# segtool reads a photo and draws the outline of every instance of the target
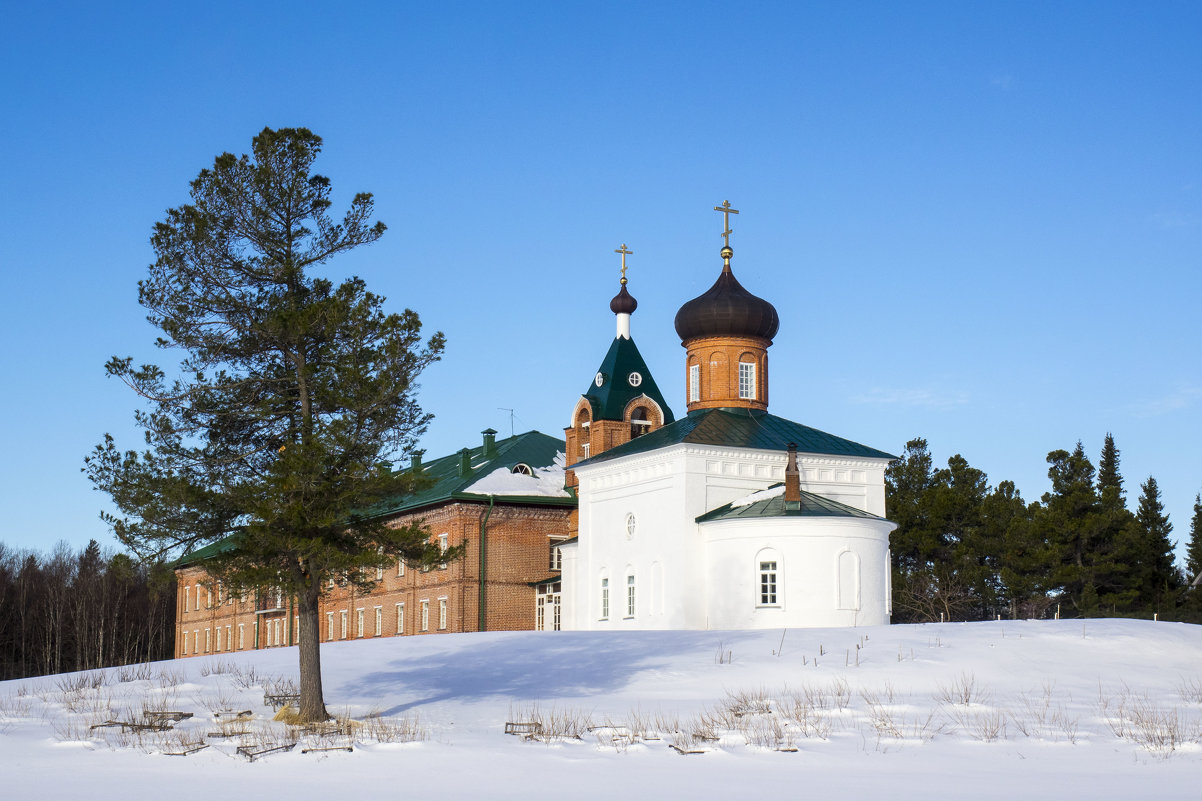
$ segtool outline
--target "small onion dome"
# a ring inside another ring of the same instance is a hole
[[[752,294],[742,287],[729,268],[729,248],[723,248],[723,255],[726,260],[722,272],[712,287],[703,294],[685,303],[675,315],[675,328],[682,342],[701,337],[728,336],[761,338],[771,340],[779,330],[779,316],[771,303]]]
[[[611,311],[615,314],[631,314],[637,309],[637,300],[627,291],[625,278],[623,279],[620,291],[611,301],[610,305]]]

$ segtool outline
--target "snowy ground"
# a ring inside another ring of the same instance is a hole
[[[1008,622],[786,631],[753,632],[499,633],[380,639],[323,646],[326,698],[331,710],[365,722],[351,735],[304,735],[294,748],[249,761],[236,753],[240,744],[258,748],[296,739],[263,702],[264,690],[295,676],[295,650],[279,649],[0,683],[0,760],[5,798],[137,798],[171,792],[184,799],[259,792],[275,796],[283,786],[344,793],[355,786],[411,798],[697,798],[848,793],[893,799],[1046,797],[1083,798],[1197,797],[1202,777],[1202,626],[1108,620],[1104,621]],[[108,720],[141,721],[145,709],[194,713],[167,732],[124,732],[118,727],[88,728]],[[532,722],[583,733],[542,743],[504,734],[506,722]],[[220,723],[213,715],[223,709],[253,712],[253,719]],[[209,746],[188,756],[166,755],[203,742]],[[351,744],[354,750],[301,752]]]

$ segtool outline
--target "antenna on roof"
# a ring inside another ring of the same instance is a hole
[[[514,436],[514,409],[510,408],[502,407],[497,407],[499,410],[508,411],[510,416],[511,432],[511,437]]]

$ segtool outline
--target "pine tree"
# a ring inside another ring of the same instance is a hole
[[[1186,561],[1187,579],[1191,582],[1195,581],[1202,572],[1202,494],[1197,494],[1195,500],[1191,522],[1190,537],[1187,550]]]
[[[1094,468],[1084,453],[1082,445],[1079,441],[1073,452],[1059,450],[1048,453],[1049,477],[1052,482],[1052,491],[1043,495],[1044,507],[1036,517],[1036,535],[1047,541],[1057,552],[1056,566],[1051,575],[1053,585],[1083,616],[1095,616],[1099,610],[1096,570],[1099,556],[1106,544],[1100,541],[1099,534],[1102,529],[1101,504],[1094,487]]]
[[[1146,614],[1156,613],[1165,614],[1173,609],[1173,600],[1180,584],[1178,572],[1174,565],[1174,543],[1170,538],[1172,526],[1164,509],[1157,483],[1152,476],[1141,487],[1141,494],[1136,515],[1139,539],[1134,574],[1139,592],[1139,608]]]
[[[1123,480],[1119,470],[1120,456],[1112,434],[1108,432],[1105,437],[1098,468],[1097,479],[1098,492],[1104,506],[1110,508],[1125,507],[1125,491],[1123,487]]]
[[[107,372],[131,386],[150,406],[135,416],[149,443],[145,453],[120,452],[110,436],[90,454],[84,468],[97,487],[110,493],[119,515],[106,517],[122,542],[142,556],[192,550],[223,539],[233,547],[205,563],[209,572],[233,590],[275,586],[298,600],[301,718],[326,719],[320,668],[318,605],[331,577],[337,576],[368,590],[377,569],[403,559],[412,563],[444,561],[459,553],[441,554],[419,525],[391,528],[369,511],[379,503],[415,490],[417,477],[391,471],[389,460],[410,451],[429,422],[413,397],[417,375],[443,352],[443,336],[437,333],[423,345],[417,313],[384,314],[383,301],[355,277],[336,285],[311,273],[331,258],[379,239],[386,227],[370,220],[374,206],[370,194],[356,194],[341,222],[330,217],[330,181],[310,171],[322,141],[306,129],[265,129],[252,141],[253,156],[223,154],[191,184],[192,204],[169,210],[151,238],[157,258],[139,287],[139,300],[162,335],[157,344],[182,352],[177,379],[171,380],[155,365],[135,367],[131,358],[112,358]]]

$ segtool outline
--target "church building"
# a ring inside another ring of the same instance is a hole
[[[630,316],[637,306],[625,283],[611,305],[618,318],[616,338],[589,393],[576,403],[568,436],[567,462],[578,497],[576,536],[562,544],[562,626],[568,629],[727,629],[885,624],[891,611],[889,533],[897,526],[885,518],[884,472],[893,455],[769,414],[768,350],[780,326],[775,306],[745,290],[732,272],[729,215],[739,213],[727,203],[715,209],[725,214],[721,271],[711,289],[681,306],[674,323],[685,352],[683,382],[687,415],[674,420],[630,337]],[[613,439],[590,431],[601,425],[616,433]]]
[[[494,429],[484,430],[482,444],[423,464],[420,451],[410,468],[432,479],[427,490],[398,500],[386,513],[396,525],[420,521],[443,548],[464,544],[465,557],[428,571],[380,570],[370,594],[334,582],[322,603],[322,641],[485,630],[634,629],[730,629],[874,625],[890,622],[890,534],[896,525],[885,518],[884,471],[894,456],[769,413],[769,350],[781,324],[775,306],[744,289],[731,270],[730,215],[739,213],[725,202],[721,271],[711,289],[680,306],[674,326],[685,352],[682,374],[672,384],[683,389],[686,414],[677,419],[631,336],[637,302],[628,290],[625,244],[619,293],[610,301],[617,332],[585,391],[573,404],[563,441],[534,431],[497,441]],[[298,631],[295,601],[269,588],[234,598],[206,574],[204,559],[229,544],[218,542],[178,562],[177,656],[293,645]]]

